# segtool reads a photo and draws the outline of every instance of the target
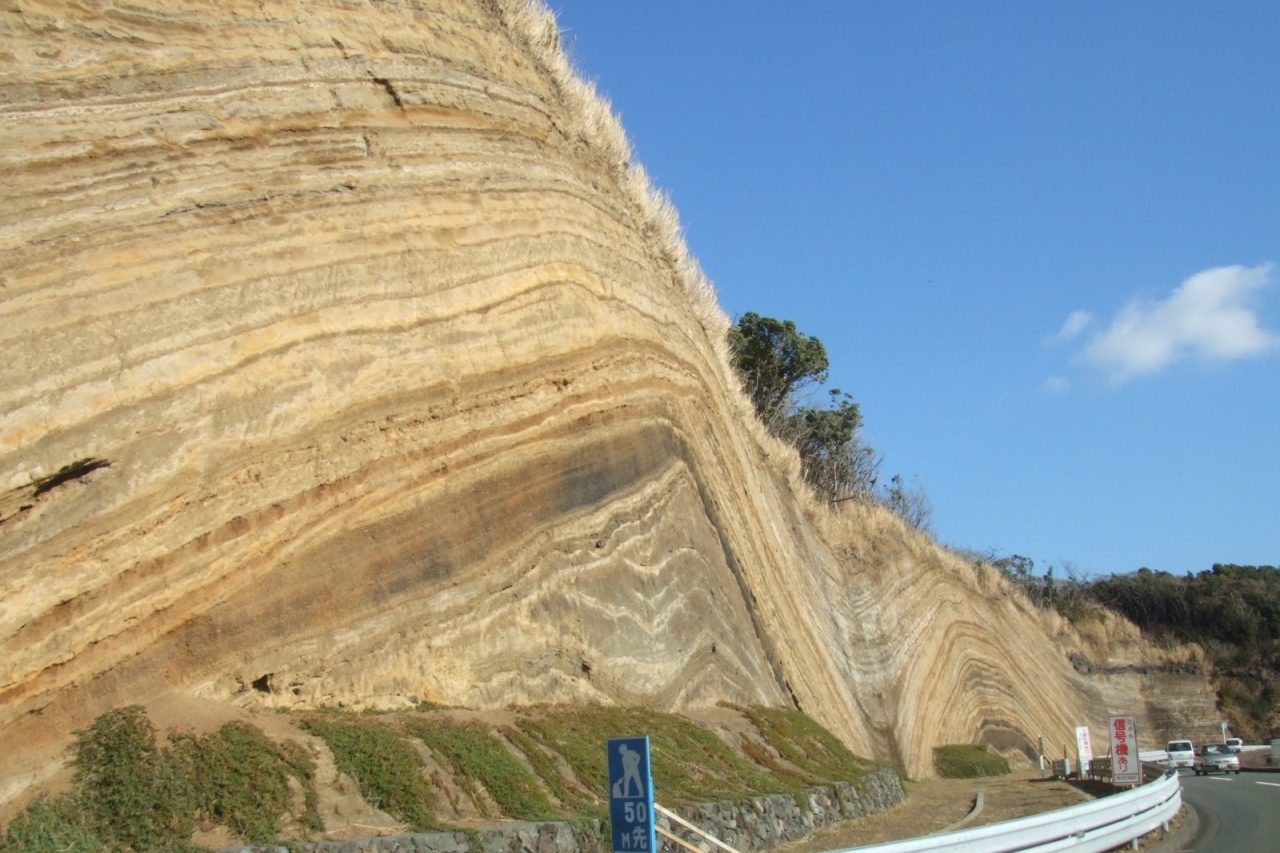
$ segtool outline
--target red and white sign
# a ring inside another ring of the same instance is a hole
[[[1093,760],[1093,755],[1089,728],[1086,726],[1076,727],[1078,759],[1082,762],[1089,762]]]
[[[1131,714],[1109,716],[1109,728],[1113,779],[1113,784],[1139,784],[1142,780],[1142,770],[1140,761],[1136,727],[1136,716]]]

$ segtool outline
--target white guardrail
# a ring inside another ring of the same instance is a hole
[[[943,834],[855,848],[837,853],[920,853],[945,850],[951,853],[1054,853],[1059,850],[1074,853],[1100,853],[1122,846],[1167,824],[1181,808],[1181,785],[1176,771],[1168,771],[1158,779],[1130,790],[1071,807],[995,824]]]

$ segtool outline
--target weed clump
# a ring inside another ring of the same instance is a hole
[[[74,796],[64,795],[51,799],[43,796],[32,803],[10,823],[7,829],[0,837],[0,853],[97,853],[106,849],[80,803]]]
[[[747,717],[768,744],[788,763],[798,769],[798,773],[778,764],[769,757],[762,756],[760,760],[780,775],[796,778],[804,786],[825,784],[831,781],[849,781],[859,779],[875,768],[871,763],[858,758],[833,735],[800,711],[792,709],[768,708],[760,706],[744,707],[731,706]]]
[[[820,774],[791,771],[774,760],[772,765],[742,757],[714,733],[684,718],[645,709],[590,706],[547,710],[536,717],[521,717],[516,723],[521,732],[551,752],[559,753],[585,787],[598,793],[596,802],[602,802],[607,782],[605,743],[609,738],[643,732],[651,735],[652,769],[656,791],[665,803],[676,805],[716,799],[732,799],[774,793],[795,793],[806,787],[836,780],[853,781],[868,772],[870,765],[859,762],[830,735],[810,721],[813,731],[792,720],[786,729],[813,752],[826,758],[815,765],[826,772]]]
[[[946,778],[974,778],[1010,774],[1010,768],[1006,759],[988,751],[985,746],[965,745],[946,745],[934,748],[934,766],[939,776]]]
[[[223,824],[252,844],[266,844],[278,838],[281,830],[281,815],[288,811],[290,803],[289,778],[295,778],[303,788],[305,799],[304,811],[298,823],[309,832],[322,832],[324,827],[318,811],[318,796],[314,786],[315,759],[297,743],[274,744],[257,728],[242,722],[230,722],[208,737],[179,736],[174,743],[174,757],[184,765],[188,775],[194,782],[196,807],[199,814],[217,823]]]
[[[112,846],[139,852],[183,848],[195,828],[196,792],[193,781],[170,750],[157,747],[154,727],[141,705],[110,710],[94,720],[87,730],[78,733],[72,764],[75,769],[74,783],[81,808],[99,836]]]
[[[468,790],[484,817],[494,817],[477,786],[487,791],[503,815],[524,820],[541,820],[559,817],[532,773],[484,726],[475,723],[459,724],[444,720],[415,719],[406,723],[406,732],[421,740],[437,755],[443,758],[451,767],[455,781]]]
[[[412,827],[415,832],[436,828],[432,813],[433,794],[423,771],[424,764],[421,757],[413,747],[383,725],[368,719],[344,718],[329,714],[311,717],[302,721],[301,727],[324,740],[332,753],[338,769],[352,777],[369,803]]]
[[[277,841],[282,828],[282,816],[290,812],[290,778],[297,780],[304,792],[305,805],[297,823],[308,832],[323,831],[314,783],[315,761],[302,745],[292,742],[276,744],[248,723],[232,722],[206,737],[174,734],[170,747],[158,746],[154,727],[141,705],[109,710],[78,735],[72,750],[73,791],[57,798],[39,798],[12,822],[0,838],[0,853],[79,853],[83,851],[122,850],[134,853],[198,850],[189,840],[198,823],[205,821],[224,825],[249,843],[264,844]]]
[[[565,807],[576,811],[591,810],[597,803],[596,798],[569,782],[562,776],[555,757],[544,747],[522,730],[511,726],[502,726],[498,731],[506,740],[512,744],[525,756],[539,782]]]

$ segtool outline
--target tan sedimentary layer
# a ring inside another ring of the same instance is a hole
[[[927,774],[934,743],[1060,732],[1100,706],[1040,621],[963,563],[872,508],[853,508],[835,522],[804,502],[790,452],[759,431],[724,359],[724,318],[683,245],[671,210],[649,189],[608,109],[569,71],[550,20],[538,8],[493,2],[138,2],[10,0],[0,21],[0,702],[0,802],[48,774],[71,732],[105,708],[175,689],[210,698],[270,705],[400,705],[419,699],[482,707],[537,701],[647,702],[670,710],[728,701],[802,705],[861,752],[902,761],[910,774]]]

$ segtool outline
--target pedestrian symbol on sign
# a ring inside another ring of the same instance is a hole
[[[639,769],[642,756],[639,752],[628,747],[627,742],[623,741],[618,743],[619,755],[623,771],[622,779],[614,783],[612,789],[612,797],[616,799],[631,797],[643,797],[645,787],[641,780]]]

